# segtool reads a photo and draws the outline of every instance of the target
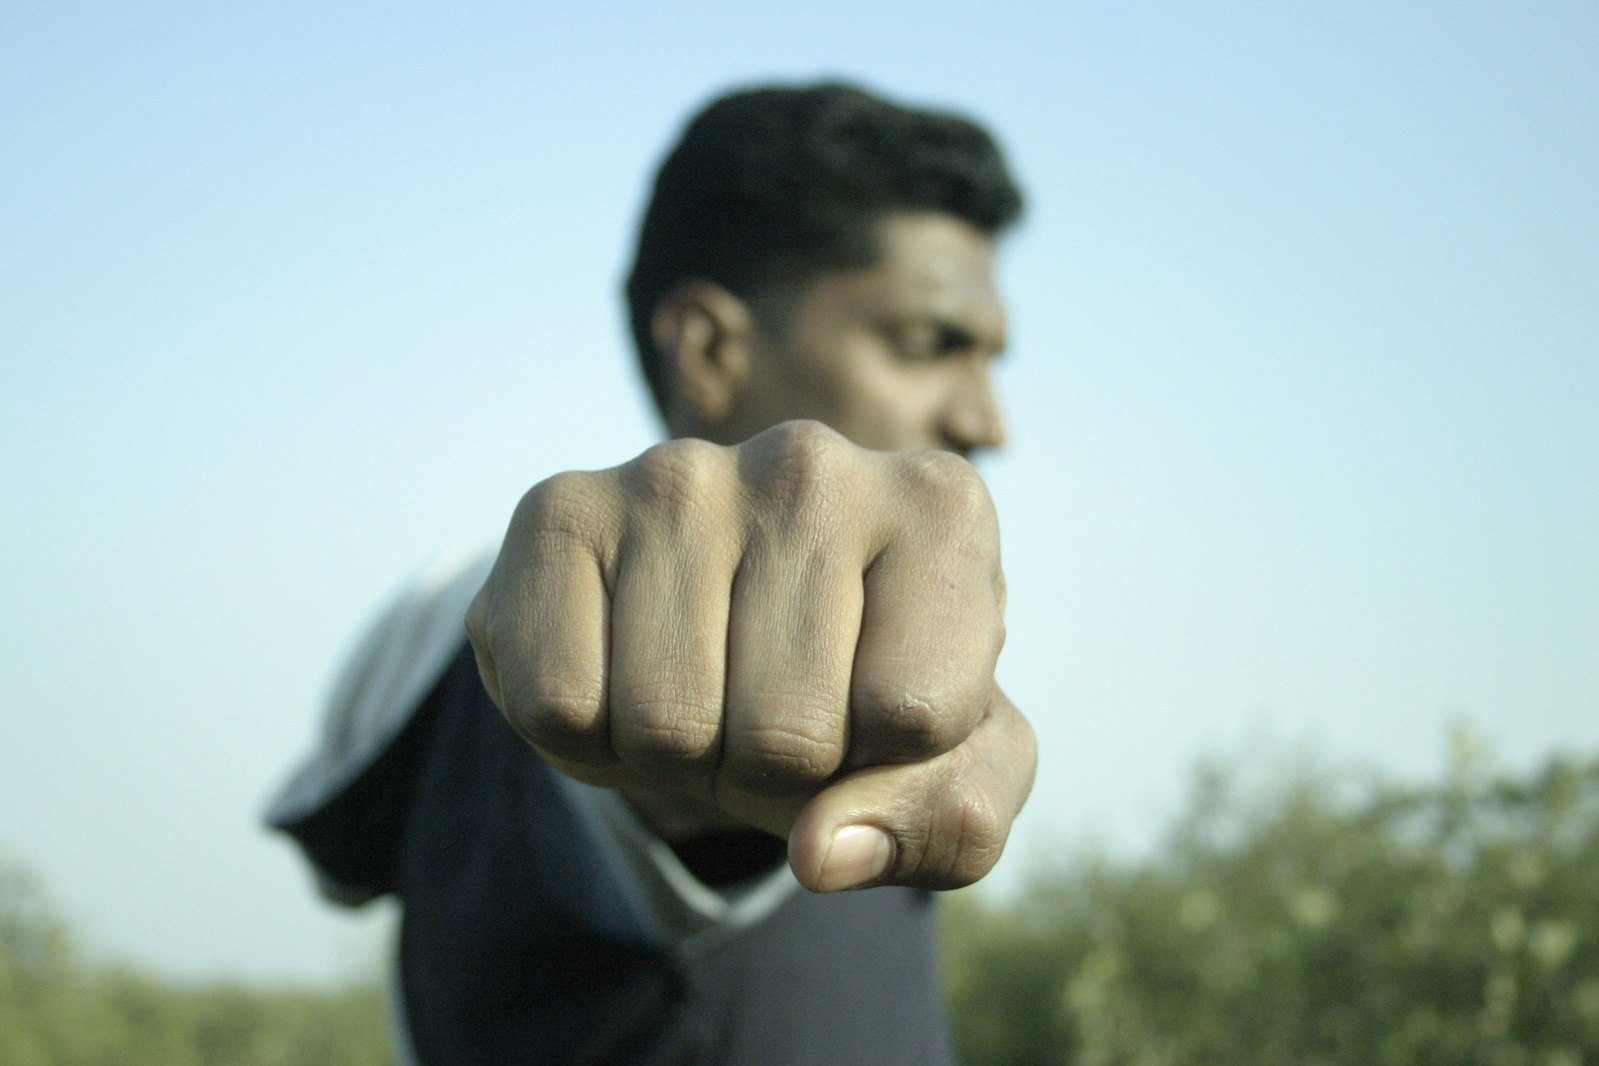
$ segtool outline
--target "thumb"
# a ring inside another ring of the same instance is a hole
[[[872,885],[898,885],[937,889],[959,888],[984,877],[999,859],[1013,822],[1031,789],[1036,765],[1036,743],[1029,723],[996,686],[981,721],[964,742],[944,754],[919,763],[882,765],[849,773],[813,797],[801,811],[789,833],[789,861],[797,880],[810,891],[827,892]]]

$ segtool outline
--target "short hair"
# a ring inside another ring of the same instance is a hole
[[[677,285],[692,278],[716,282],[747,301],[821,272],[872,266],[879,257],[875,224],[887,213],[928,209],[956,216],[991,237],[1020,217],[1024,200],[993,137],[973,121],[951,113],[902,106],[848,84],[825,82],[806,86],[766,86],[735,92],[717,99],[691,120],[661,166],[642,222],[635,260],[626,285],[631,329],[645,378],[658,405],[664,412],[666,373],[652,338],[651,321],[657,305]]]

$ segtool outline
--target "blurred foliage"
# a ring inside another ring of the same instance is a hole
[[[1251,790],[1225,768],[1202,769],[1193,801],[1166,848],[1148,861],[1117,863],[1089,857],[1062,862],[1013,899],[997,902],[960,892],[944,911],[948,977],[957,1040],[968,1064],[1075,1064],[1079,1066],[1331,1066],[1335,1064],[1533,1066],[1599,1065],[1599,763],[1558,760],[1523,779],[1488,773],[1469,736],[1462,734],[1444,782],[1419,788],[1355,782],[1301,770]]]
[[[945,938],[953,1024],[966,1063],[1094,1066],[1584,1066],[1599,1066],[1599,762],[1556,761],[1523,778],[1490,773],[1464,735],[1442,783],[1402,787],[1295,768],[1262,785],[1234,766],[1202,768],[1192,802],[1165,849],[1136,863],[1079,855],[1037,872],[1026,890],[1003,900],[959,892],[945,902]],[[38,884],[26,871],[0,861],[0,1066],[293,1066],[388,1063],[382,992],[373,984],[324,991],[178,983],[84,959]]]
[[[382,990],[375,985],[330,990],[257,988],[225,983],[185,984],[161,980],[125,967],[84,961],[39,884],[26,870],[0,860],[0,1066],[298,1066],[374,1066],[390,1062]]]

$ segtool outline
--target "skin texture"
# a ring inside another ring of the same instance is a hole
[[[558,769],[591,783],[620,788],[667,838],[731,820],[786,836],[795,876],[817,892],[885,883],[948,889],[976,881],[992,867],[1030,788],[1037,758],[1031,729],[992,679],[1004,632],[997,518],[981,480],[963,456],[1004,438],[988,372],[1004,340],[1004,315],[992,281],[993,247],[981,233],[947,215],[901,214],[880,223],[880,261],[868,269],[823,274],[760,313],[713,283],[689,282],[662,302],[653,327],[678,374],[667,415],[676,438],[611,471],[563,474],[534,486],[517,509],[495,568],[468,614],[468,629],[488,692],[520,734]]]

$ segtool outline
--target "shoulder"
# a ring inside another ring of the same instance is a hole
[[[493,566],[493,551],[476,550],[456,553],[435,561],[410,580],[373,622],[344,663],[325,706],[320,732],[311,752],[272,801],[266,821],[279,827],[297,822],[316,812],[358,777],[393,742],[460,651],[465,639],[464,619],[467,608]]]

